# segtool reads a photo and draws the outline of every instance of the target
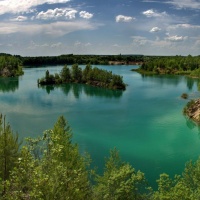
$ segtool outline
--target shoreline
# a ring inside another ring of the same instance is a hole
[[[189,119],[191,119],[199,125],[200,125],[200,98],[198,99],[192,100],[188,102],[183,111],[185,115],[189,117]]]

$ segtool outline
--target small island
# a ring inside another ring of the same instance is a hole
[[[192,100],[188,102],[183,111],[183,113],[191,119],[199,124],[200,124],[200,99],[195,99],[197,100]]]
[[[0,77],[16,77],[24,74],[22,67],[22,63],[20,59],[14,56],[7,54],[1,54],[0,57]]]
[[[92,68],[89,64],[83,69],[78,66],[78,64],[74,64],[71,68],[69,68],[65,65],[62,69],[59,75],[57,72],[55,75],[50,74],[48,70],[46,72],[45,77],[42,78],[38,80],[38,85],[57,85],[67,83],[78,83],[90,85],[98,87],[106,88],[116,90],[124,90],[126,89],[126,85],[123,81],[123,77],[118,75],[112,74],[112,72],[107,70],[99,69],[96,67]]]

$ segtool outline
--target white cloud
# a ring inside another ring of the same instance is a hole
[[[79,46],[83,47],[87,47],[92,46],[92,44],[88,42],[89,43],[83,43],[79,41],[76,41],[74,44],[75,47],[81,47]]]
[[[186,40],[188,37],[186,36],[180,36],[176,35],[170,36],[168,33],[167,35],[169,36],[164,39],[174,42],[177,42]]]
[[[48,24],[29,24],[25,23],[21,24],[11,23],[3,23],[5,22],[0,23],[0,28],[1,26],[0,33],[1,34],[5,34],[3,35],[14,33],[26,34],[33,35],[39,34],[48,35],[55,37],[62,36],[69,33],[76,31],[83,30],[93,30],[100,26],[101,26],[101,24],[97,24],[89,23],[89,21],[83,21],[69,22],[63,21],[61,22],[56,22]]]
[[[68,19],[74,19],[75,18],[75,14],[78,12],[75,10],[71,10],[67,12],[66,11],[65,17]]]
[[[186,24],[175,24],[177,25],[172,25],[168,26],[166,30],[172,35],[186,35],[190,37],[190,39],[193,37],[198,37],[200,35],[199,33],[200,29],[200,25]]]
[[[160,13],[156,11],[155,11],[153,9],[147,10],[141,13],[147,17],[160,17],[167,16],[167,13],[165,12]]]
[[[81,43],[80,41],[76,41],[74,44],[74,46],[78,46],[82,44]]]
[[[133,40],[133,45],[142,46],[146,45],[148,43],[148,39],[146,37],[138,36],[132,36]]]
[[[172,25],[168,27],[169,30],[182,29],[199,29],[200,27],[200,25],[185,24],[175,24],[177,25]]]
[[[71,1],[69,0],[0,0],[0,15],[3,14],[8,13],[12,13],[29,12],[34,7],[47,3],[50,4],[61,3],[65,3]]]
[[[59,46],[59,49],[62,45],[62,43],[60,42],[51,44],[43,43],[45,44],[40,44],[36,43],[33,41],[32,40],[30,44],[27,48],[27,49],[31,49],[46,48],[50,48],[48,47],[54,48],[58,48]]]
[[[114,44],[111,46],[116,47],[121,47],[117,44]]]
[[[49,45],[45,43],[43,44],[38,44],[33,41],[31,41],[30,45],[26,48],[29,49],[34,49],[44,47],[49,47]]]
[[[85,11],[80,11],[82,12],[79,12],[80,17],[87,19],[89,19],[93,17],[93,14]]]
[[[92,44],[88,42],[89,43],[85,43],[85,46],[91,46]]]
[[[187,9],[185,8],[194,9],[200,9],[200,4],[199,0],[169,0],[171,1],[167,1],[166,3],[174,5],[177,9]]]
[[[25,16],[19,16],[10,20],[13,21],[17,21],[21,22],[22,21],[26,21],[28,18]]]
[[[116,22],[130,22],[136,18],[134,18],[129,16],[119,15],[117,16],[116,17]]]
[[[149,31],[153,33],[153,32],[157,32],[161,31],[161,29],[157,27],[154,27]]]
[[[52,44],[51,45],[52,48],[57,48],[62,46],[62,43],[60,42]]]
[[[60,9],[58,8],[54,8],[56,9],[48,9],[46,12],[42,11],[41,12],[37,14],[36,19],[41,19],[45,20],[56,19],[60,18],[73,19],[75,18],[75,13],[76,15],[77,11],[73,9],[64,8]]]

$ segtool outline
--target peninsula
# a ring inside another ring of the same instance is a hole
[[[166,56],[150,57],[143,62],[141,66],[137,69],[133,69],[132,71],[136,71],[142,74],[151,75],[164,74],[183,75],[187,75],[193,77],[200,78],[200,56],[193,56],[190,55],[186,56]]]

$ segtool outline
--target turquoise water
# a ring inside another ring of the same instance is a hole
[[[128,84],[126,92],[112,91],[88,86],[72,84],[55,87],[50,87],[38,88],[37,83],[37,79],[42,77],[47,69],[52,73],[59,73],[62,67],[57,66],[53,67],[25,68],[25,75],[19,78],[0,79],[0,112],[4,114],[14,130],[18,132],[21,138],[28,137],[35,137],[42,134],[44,130],[51,128],[60,115],[64,115],[72,128],[73,132],[73,141],[78,143],[80,148],[81,152],[86,151],[91,155],[93,161],[92,165],[97,166],[100,172],[102,171],[105,157],[109,155],[109,150],[115,147],[118,149],[123,160],[132,164],[137,170],[139,169],[144,172],[151,185],[155,185],[155,180],[159,178],[159,174],[164,172],[171,175],[180,174],[185,166],[185,162],[191,159],[197,159],[200,154],[200,146],[199,131],[198,127],[186,119],[182,114],[182,110],[188,100],[181,99],[181,94],[185,92],[189,94],[189,98],[194,98],[199,96],[196,80],[191,79],[181,76],[142,76],[135,72],[129,70],[138,66],[97,66],[114,72],[113,73],[122,75],[124,78],[124,82]]]

